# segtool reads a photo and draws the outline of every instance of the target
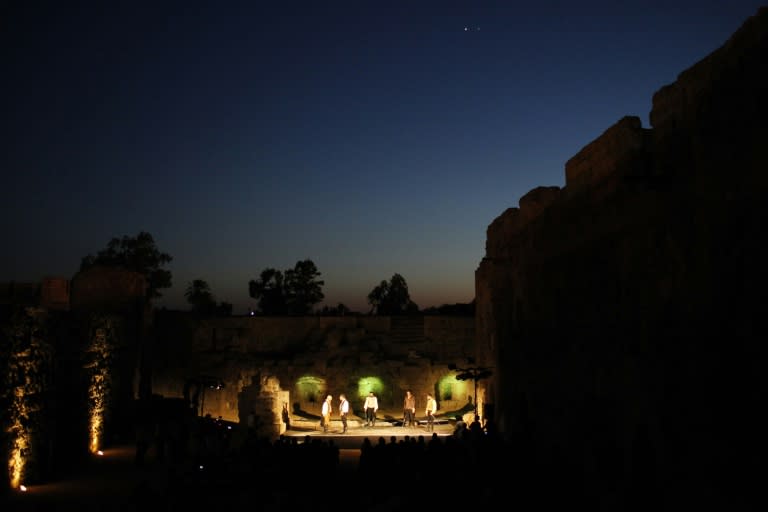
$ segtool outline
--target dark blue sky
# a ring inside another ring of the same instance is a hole
[[[725,42],[762,3],[756,0],[527,2],[367,2],[221,2],[6,2],[0,8],[2,47],[2,196],[3,249],[0,253],[0,281],[37,281],[48,275],[72,278],[83,256],[101,250],[111,238],[150,231],[162,251],[172,254],[173,284],[159,304],[186,309],[182,293],[193,279],[206,279],[217,299],[233,303],[238,314],[255,304],[248,296],[248,283],[266,267],[287,268],[310,257],[322,273],[326,303],[367,312],[367,295],[380,281],[400,272],[420,308],[474,299],[474,273],[484,254],[487,225],[535,186],[564,185],[564,163],[624,115],[638,115],[647,128],[653,93]]]

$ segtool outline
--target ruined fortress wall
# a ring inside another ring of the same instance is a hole
[[[93,311],[116,312],[131,311],[136,308],[142,309],[146,300],[146,294],[147,286],[144,277],[138,273],[112,267],[93,267],[74,276],[70,283],[70,308],[74,311]]]
[[[70,280],[59,277],[45,277],[42,282],[41,287],[41,306],[51,310],[65,311],[69,309],[70,301]]]
[[[764,121],[768,112],[768,9],[763,8],[723,45],[654,95],[650,131],[640,127],[637,118],[623,118],[566,163],[566,188],[549,191],[545,206],[528,215],[521,204],[502,213],[488,228],[485,257],[476,271],[476,338],[480,361],[495,361],[498,369],[486,386],[500,429],[529,441],[540,463],[572,464],[585,470],[584,481],[596,486],[622,486],[639,475],[655,486],[677,479],[678,490],[724,473],[722,469],[738,467],[739,478],[748,479],[759,463],[748,455],[759,436],[753,404],[766,391],[761,367],[766,363],[766,325],[759,321],[767,304],[763,290],[768,286],[763,239],[768,207],[764,199],[768,190],[768,128]]]
[[[309,343],[323,340],[333,331],[344,334],[349,337],[359,337],[364,333],[368,335],[389,335],[391,328],[390,317],[360,316],[318,316],[284,317],[241,316],[234,317],[206,318],[198,324],[194,333],[191,350],[196,351],[211,348],[233,350],[250,353],[276,352],[293,349],[300,349]]]
[[[216,350],[227,350],[251,353],[277,352],[305,347],[313,343],[330,341],[338,345],[377,336],[392,336],[391,318],[386,316],[350,316],[330,317],[316,316],[294,317],[268,317],[244,316],[236,317],[206,318],[197,324],[190,347],[191,351]],[[423,318],[423,326],[414,335],[416,344],[423,342],[436,346],[444,346],[450,353],[461,352],[460,346],[464,346],[474,336],[474,319],[469,317],[427,316]]]
[[[435,390],[439,380],[449,374],[448,363],[463,364],[474,352],[474,317],[403,317],[393,324],[393,318],[352,316],[338,317],[250,317],[196,318],[193,314],[164,313],[157,318],[153,376],[153,393],[167,397],[181,398],[186,379],[199,375],[212,375],[225,381],[225,388],[206,397],[205,408],[208,413],[232,421],[239,421],[259,403],[276,403],[274,397],[266,399],[260,383],[269,376],[279,383],[280,391],[288,393],[291,410],[297,407],[310,414],[319,414],[320,396],[327,391],[333,393],[346,392],[354,407],[362,396],[359,386],[367,378],[375,378],[381,387],[379,394],[381,406],[399,408],[405,389],[411,389],[421,397]],[[462,406],[454,399],[448,406]],[[456,392],[466,401],[466,392]]]
[[[194,334],[193,350],[197,351],[206,349],[217,350],[227,350],[247,353],[270,352],[281,351],[304,342],[304,341],[321,335],[324,330],[334,325],[334,322],[325,322],[322,317],[268,317],[247,316],[243,317],[227,317],[206,319],[200,322]],[[344,317],[339,317],[343,324]]]
[[[70,307],[70,280],[62,277],[45,276],[40,283],[30,283],[4,282],[0,283],[0,306],[14,304],[42,307],[50,311],[68,311]]]
[[[472,317],[452,316],[424,316],[423,319],[425,336],[431,338],[445,338],[446,340],[464,338],[471,335],[474,329],[474,320]]]
[[[599,137],[581,150],[567,162],[565,167],[566,187],[569,191],[593,185],[621,169],[625,162],[636,160],[638,155],[646,149],[646,131],[642,129],[640,119],[635,116],[626,116],[609,128]]]
[[[440,360],[454,360],[458,364],[463,364],[467,356],[474,356],[474,349],[467,341],[474,340],[475,328],[475,320],[471,317],[428,316],[424,318],[424,337],[427,343],[434,348],[428,352],[437,354]]]

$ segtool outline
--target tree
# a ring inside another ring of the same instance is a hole
[[[287,302],[289,313],[295,315],[306,315],[311,312],[313,306],[321,302],[325,298],[322,289],[324,281],[317,279],[321,275],[313,261],[308,259],[296,263],[293,269],[285,271],[285,289],[287,292]]]
[[[388,315],[400,315],[418,312],[418,307],[410,298],[407,284],[405,280],[401,275],[396,273],[392,277],[388,283],[385,279],[368,294],[368,302],[372,305],[371,314]]]
[[[147,298],[151,299],[161,297],[160,289],[172,287],[172,275],[170,271],[160,268],[166,264],[171,262],[173,258],[168,254],[159,251],[151,234],[145,232],[141,232],[135,237],[124,236],[120,239],[112,238],[105,249],[98,252],[95,256],[90,254],[82,258],[80,267],[81,271],[97,266],[104,266],[121,267],[143,275],[147,283]]]
[[[258,300],[258,308],[264,315],[305,315],[311,312],[313,306],[322,301],[324,297],[322,290],[325,281],[317,279],[321,274],[312,260],[307,259],[296,263],[293,269],[289,269],[284,272],[271,268],[264,269],[261,273],[260,278],[249,282],[249,295],[253,298]]]
[[[475,316],[475,299],[469,303],[444,304],[438,307],[434,306],[421,311],[425,315],[454,316]]]
[[[284,278],[282,272],[273,268],[267,268],[262,271],[258,280],[251,280],[249,283],[249,295],[258,301],[258,308],[264,315],[283,315],[287,313],[287,308],[283,284]]]
[[[321,316],[344,316],[348,315],[352,313],[350,309],[346,305],[342,303],[338,303],[336,307],[331,307],[326,305],[317,313]]]
[[[209,284],[205,281],[200,279],[194,279],[188,286],[185,292],[185,296],[193,311],[199,314],[215,314],[223,316],[227,316],[231,315],[232,309],[232,304],[224,302],[217,304],[214,296],[211,291]]]
[[[209,284],[205,281],[200,279],[194,279],[188,286],[185,295],[187,301],[192,307],[193,311],[200,313],[209,313],[214,311],[216,307],[216,302],[211,292]]]
[[[232,316],[233,305],[231,303],[222,301],[218,305],[216,310],[218,315],[223,316]]]
[[[383,314],[382,311],[386,306],[385,305],[389,291],[389,284],[386,280],[382,280],[380,284],[371,291],[368,296],[368,301],[371,306],[371,314],[377,314],[375,313]]]

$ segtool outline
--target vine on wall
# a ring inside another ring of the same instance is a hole
[[[108,419],[110,398],[112,383],[112,368],[114,351],[118,329],[118,319],[108,316],[97,315],[92,318],[89,333],[89,343],[86,352],[86,361],[84,367],[88,375],[89,444],[89,449],[93,454],[101,449],[104,437],[105,424]]]
[[[36,308],[18,308],[13,314],[3,333],[2,353],[0,359],[3,363],[1,394],[5,411],[2,421],[5,436],[8,474],[11,488],[17,488],[26,481],[35,480],[42,469],[43,461],[40,446],[44,443],[45,415],[46,406],[52,386],[51,380],[54,351],[53,345],[46,340],[47,332],[45,327],[47,316],[44,310]]]

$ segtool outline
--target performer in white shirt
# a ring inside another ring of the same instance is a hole
[[[367,397],[364,404],[364,408],[366,420],[366,426],[375,426],[376,417],[376,413],[378,409],[378,401],[373,391],[371,391]]]
[[[341,420],[343,427],[342,435],[347,432],[347,418],[349,411],[349,403],[346,398],[345,394],[340,394],[340,398],[339,411]]]
[[[332,402],[332,395],[328,394],[326,398],[322,405],[321,414],[322,412],[322,419],[321,424],[325,433],[327,433],[329,428],[332,409],[331,400]]]

